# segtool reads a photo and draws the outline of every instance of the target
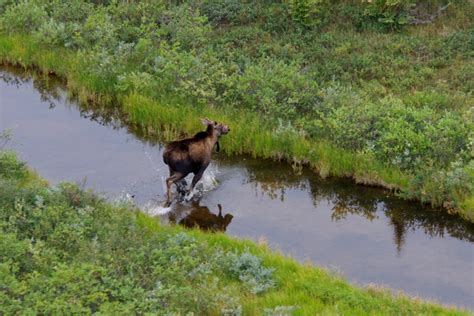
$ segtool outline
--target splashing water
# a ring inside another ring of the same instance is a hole
[[[123,190],[121,192],[113,196],[111,196],[112,202],[112,203],[119,204],[134,204],[134,196],[128,192]]]
[[[216,176],[219,172],[217,165],[211,164],[206,170],[203,176],[198,184],[199,185],[199,189],[198,190],[203,193],[206,192],[211,191],[217,188],[218,184],[219,184],[217,179]]]
[[[216,177],[219,172],[216,165],[211,164],[206,170],[203,175],[201,179],[194,188],[194,192],[191,192],[191,194],[185,197],[185,201],[198,200],[202,197],[205,192],[211,191],[217,188],[219,182]],[[185,178],[188,183],[191,183],[193,176],[192,174]]]
[[[146,208],[144,210],[148,215],[153,216],[164,215],[168,213],[172,210],[172,207],[166,207],[158,205],[159,206],[157,206]]]
[[[196,186],[193,193],[190,195],[185,195],[184,193],[189,187],[191,183],[194,176],[192,173],[185,178],[187,183],[182,192],[180,193],[176,192],[176,186],[172,187],[174,199],[180,203],[184,203],[192,201],[197,201],[202,198],[203,194],[210,191],[216,189],[219,183],[216,176],[219,172],[217,166],[211,164],[207,169],[203,175],[201,179]],[[164,201],[154,201],[143,207],[144,211],[148,214],[152,216],[163,216],[172,211],[173,207],[174,206],[166,207],[162,205]],[[165,181],[165,177],[161,175],[164,188],[164,192],[166,192]]]

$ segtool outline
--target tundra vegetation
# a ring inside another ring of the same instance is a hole
[[[156,219],[149,217],[127,201],[109,203],[99,196],[70,183],[61,183],[53,187],[33,172],[11,152],[0,150],[0,315],[29,314],[81,314],[118,315],[140,314],[179,315],[289,315],[341,314],[354,315],[388,315],[431,314],[461,315],[469,313],[397,294],[376,287],[358,288],[350,285],[339,277],[309,265],[301,265],[290,259],[271,251],[264,245],[257,245],[250,241],[236,240],[219,233],[213,234],[171,226],[162,226]]]
[[[0,60],[67,77],[69,89],[85,101],[109,103],[118,107],[131,124],[143,129],[144,133],[167,140],[186,135],[193,135],[198,129],[197,118],[205,115],[228,123],[234,132],[223,141],[223,149],[227,154],[249,153],[257,157],[287,160],[296,165],[307,164],[322,175],[352,177],[356,182],[390,188],[406,199],[414,199],[456,212],[474,221],[473,103],[474,73],[474,4],[467,0],[379,0],[369,1],[285,0],[277,1],[199,0],[177,1],[151,0],[144,1],[72,0],[1,0],[0,5]]]

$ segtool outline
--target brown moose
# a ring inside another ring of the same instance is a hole
[[[210,211],[209,207],[199,205],[199,202],[193,202],[191,206],[191,211],[183,218],[179,219],[179,215],[182,213],[186,214],[189,210],[189,206],[185,206],[183,205],[175,209],[174,212],[169,213],[169,218],[170,222],[174,223],[178,222],[179,224],[189,228],[199,227],[200,229],[208,231],[220,231],[225,232],[227,227],[233,219],[233,215],[229,214],[222,215],[222,205],[218,203],[218,213],[217,215]]]
[[[165,205],[167,207],[171,205],[171,188],[172,184],[182,180],[191,172],[195,174],[188,192],[187,199],[191,198],[196,184],[201,178],[204,172],[208,166],[211,160],[211,156],[213,148],[216,144],[219,151],[219,136],[226,134],[230,131],[229,126],[204,118],[201,122],[207,127],[206,131],[197,133],[194,137],[178,141],[173,141],[166,146],[163,155],[164,163],[169,166],[170,176],[166,179],[167,191],[167,199]]]

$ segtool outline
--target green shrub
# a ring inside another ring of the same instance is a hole
[[[51,18],[50,20],[42,24],[35,35],[38,39],[42,41],[47,45],[56,46],[73,47],[74,45],[72,40],[73,34],[66,31],[66,27],[65,23],[57,22]]]
[[[47,4],[47,10],[52,20],[65,23],[65,24],[72,23],[83,24],[87,19],[89,15],[93,12],[94,8],[93,4],[91,2],[80,0],[53,0],[49,1],[45,1]]]
[[[243,12],[246,6],[242,1],[234,0],[204,0],[201,6],[202,13],[207,17],[210,22],[217,25],[222,24],[240,24]]]
[[[289,13],[294,22],[303,27],[308,28],[315,26],[321,22],[318,16],[320,12],[322,6],[323,0],[288,0]]]
[[[19,1],[18,3],[8,6],[2,16],[0,20],[1,28],[11,33],[16,32],[24,33],[28,33],[37,30],[46,19],[47,21],[47,13],[43,5],[41,5],[41,2],[31,1]]]
[[[0,177],[11,180],[19,180],[19,181],[23,180],[28,176],[29,172],[24,162],[19,161],[14,153],[10,151],[0,151]]]
[[[228,95],[224,98],[228,103],[235,104],[268,115],[285,119],[294,119],[301,115],[311,115],[314,111],[319,100],[318,95],[318,84],[314,81],[308,80],[306,76],[301,71],[296,63],[291,64],[287,64],[283,62],[276,62],[270,59],[262,59],[256,64],[251,64],[246,66],[242,73],[234,73],[225,84],[227,85]]]
[[[368,1],[365,8],[364,15],[367,20],[360,23],[368,23],[366,24],[374,23],[383,28],[392,30],[399,28],[404,25],[408,23],[408,14],[407,10],[415,4],[415,0],[376,0],[372,1]]]
[[[102,47],[105,49],[111,49],[115,48],[118,43],[117,40],[117,33],[119,32],[116,25],[113,22],[111,17],[108,13],[106,9],[97,8],[87,17],[81,30],[81,36],[84,42],[83,47],[97,46]]]
[[[250,289],[252,293],[257,294],[268,290],[276,286],[275,285],[272,276],[273,269],[264,267],[260,258],[247,252],[241,253],[243,254],[229,253],[225,259],[225,269],[234,277],[245,283]]]
[[[164,23],[163,27],[170,39],[171,43],[179,45],[182,49],[195,49],[205,45],[207,39],[211,34],[211,29],[207,23],[207,18],[200,14],[199,10],[191,8],[185,4],[167,12],[166,23]]]

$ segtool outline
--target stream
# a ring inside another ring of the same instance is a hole
[[[159,216],[164,223],[177,223],[189,226],[197,225],[206,230],[219,230],[233,236],[266,242],[273,248],[302,262],[310,262],[336,272],[354,284],[363,285],[373,283],[446,304],[452,304],[474,310],[474,225],[454,215],[431,209],[414,202],[403,201],[384,190],[356,185],[350,181],[342,179],[322,179],[309,169],[295,170],[288,164],[255,159],[245,156],[228,157],[221,153],[214,153],[213,160],[200,185],[200,198],[189,202],[175,202],[169,212],[160,207],[165,199],[164,181],[169,170],[162,160],[163,146],[158,141],[146,138],[121,122],[112,110],[79,103],[69,95],[63,82],[54,77],[43,77],[8,66],[0,66],[0,131],[7,129],[12,131],[13,138],[7,145],[41,175],[53,184],[62,181],[74,181],[93,189],[110,199],[130,199],[151,215]]]

